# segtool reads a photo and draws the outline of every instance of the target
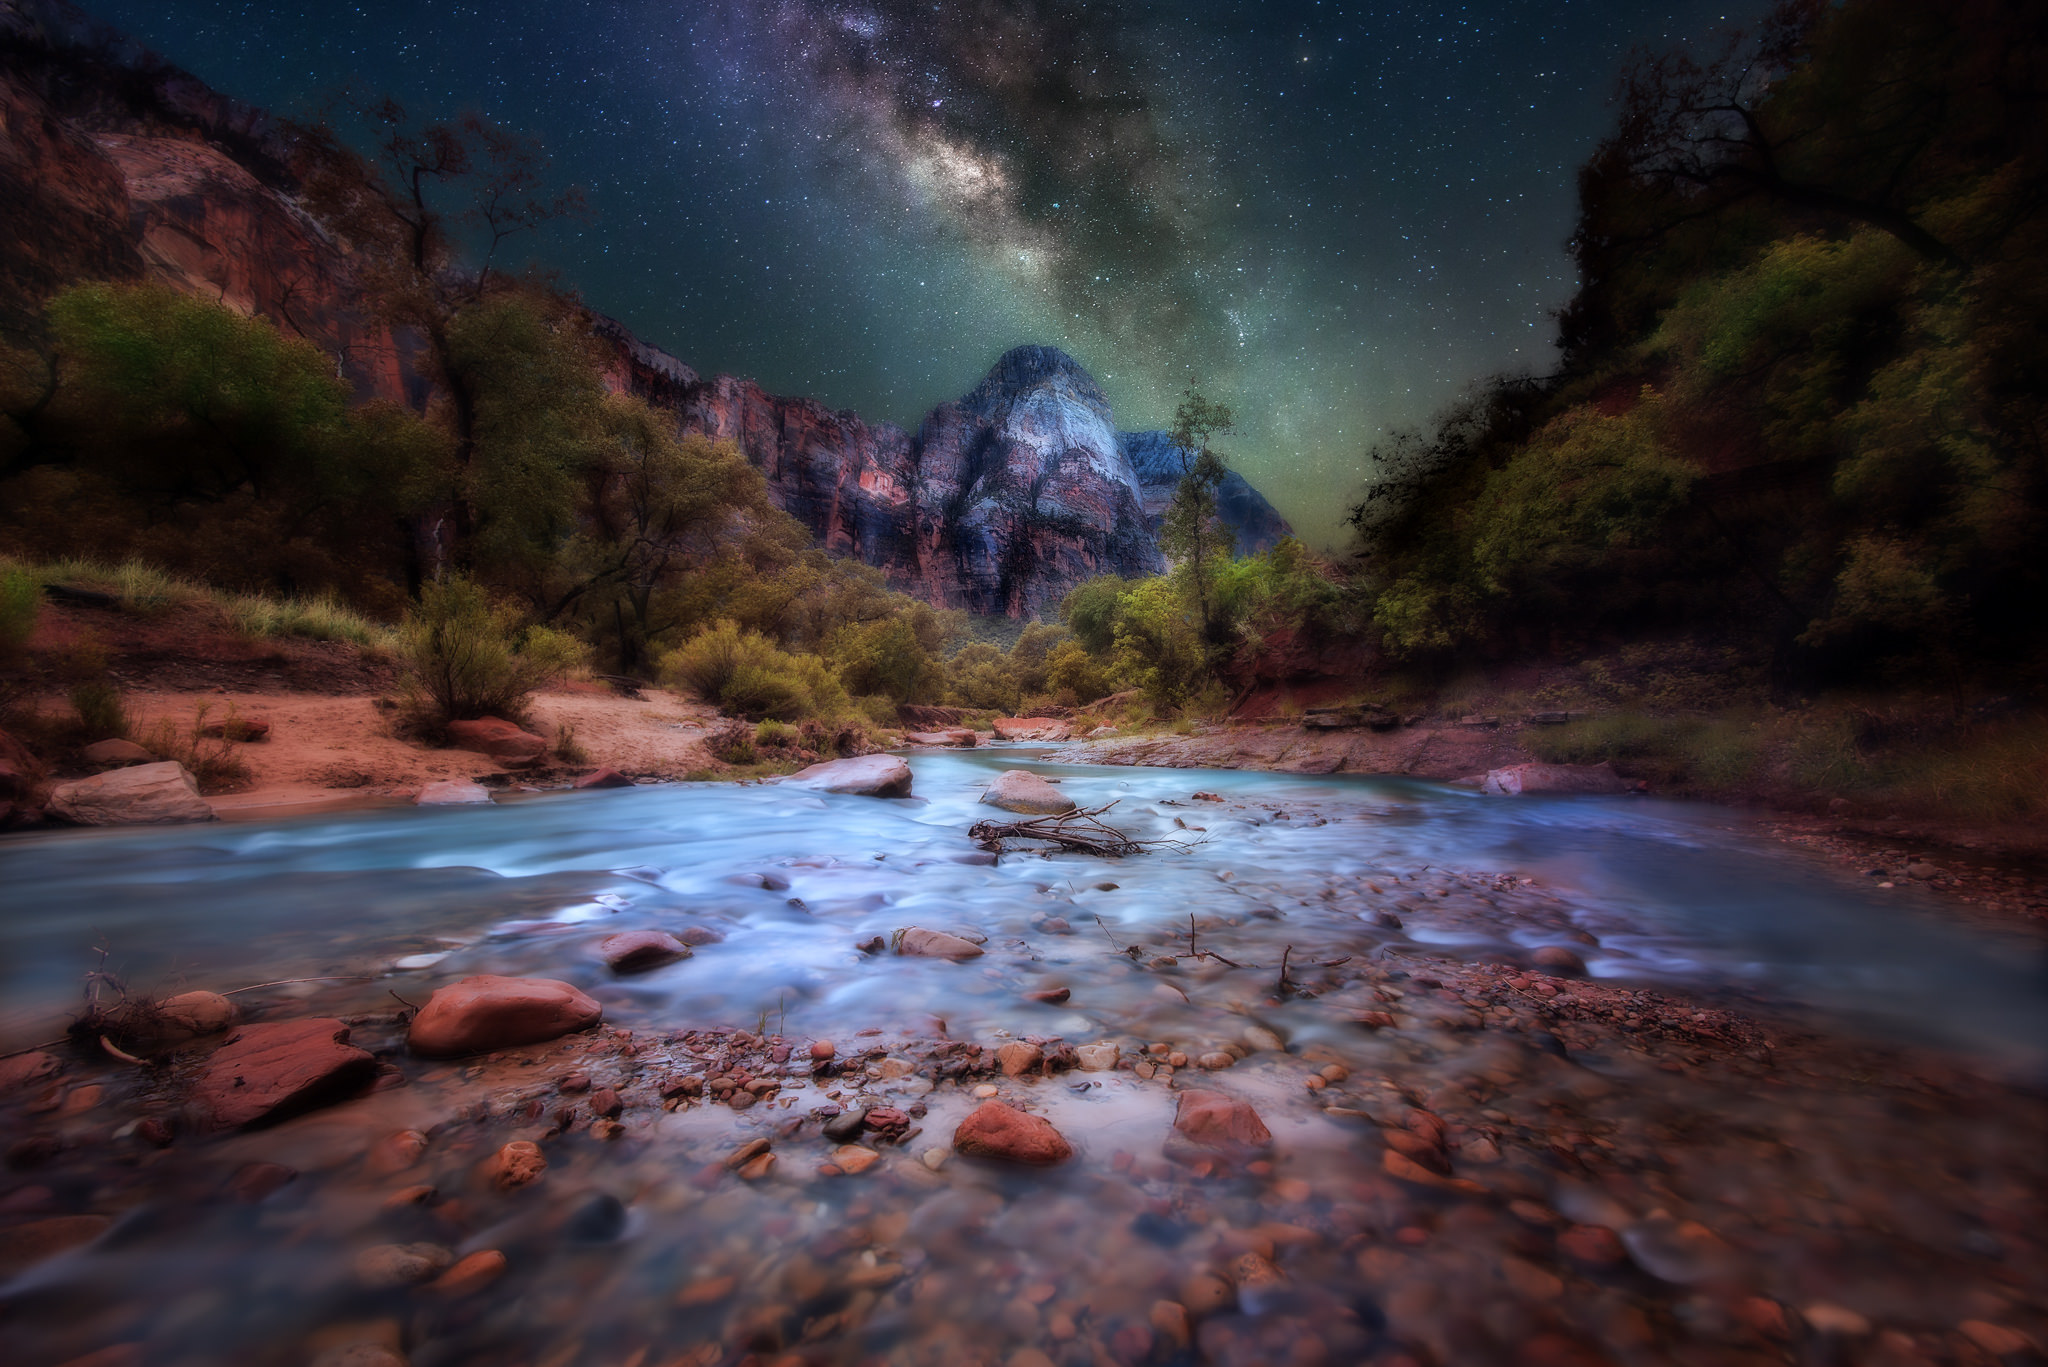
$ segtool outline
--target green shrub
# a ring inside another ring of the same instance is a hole
[[[399,650],[406,669],[405,687],[415,707],[431,724],[489,716],[519,718],[532,691],[580,666],[584,648],[570,636],[542,627],[521,628],[515,611],[494,606],[481,586],[460,576],[424,587],[420,602],[399,630]]]
[[[73,685],[68,691],[68,700],[76,716],[80,732],[87,743],[128,736],[131,724],[120,692],[116,686],[104,678],[86,680]]]
[[[740,722],[729,721],[707,733],[704,745],[713,758],[730,765],[742,766],[755,764],[758,758],[755,746],[753,729]]]
[[[9,567],[0,572],[0,664],[5,664],[23,652],[37,622],[41,599],[41,584],[32,576],[19,568]]]
[[[662,675],[665,681],[681,684],[724,711],[755,721],[771,718],[780,721],[795,721],[807,717],[837,717],[849,710],[850,700],[831,667],[815,655],[789,653],[757,632],[744,631],[734,622],[720,621],[663,658]]]
[[[754,741],[756,745],[769,748],[793,748],[803,740],[804,732],[795,726],[770,718],[762,721],[754,728]]]

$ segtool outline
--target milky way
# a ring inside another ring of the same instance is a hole
[[[1553,364],[1551,313],[1570,295],[1574,170],[1606,126],[1605,98],[1629,49],[1701,38],[1753,11],[1688,0],[1402,5],[996,0],[510,1],[370,0],[348,7],[279,7],[234,0],[113,0],[90,8],[231,94],[287,111],[303,110],[345,82],[392,93],[429,114],[473,109],[542,138],[562,175],[589,188],[595,217],[534,247],[594,305],[695,365],[906,424],[970,387],[1000,351],[1027,340],[1062,346],[1097,374],[1126,428],[1162,425],[1190,385],[1236,409],[1240,430],[1220,445],[1312,542],[1336,544],[1371,441],[1388,427],[1418,422],[1480,376]]]

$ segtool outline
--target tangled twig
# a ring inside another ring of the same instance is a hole
[[[1015,822],[982,821],[971,827],[968,835],[985,849],[998,853],[1008,852],[1010,841],[1037,842],[1037,852],[1045,856],[1060,849],[1112,859],[1163,848],[1184,851],[1200,843],[1173,839],[1137,839],[1097,819],[1117,802],[1113,801],[1093,809],[1082,809]]]

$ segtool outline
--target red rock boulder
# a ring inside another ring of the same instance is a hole
[[[507,768],[525,768],[538,763],[546,754],[548,747],[546,739],[523,730],[510,722],[496,717],[449,722],[446,729],[450,746],[483,754]]]
[[[197,1082],[196,1099],[222,1128],[254,1127],[278,1121],[349,1097],[367,1086],[379,1071],[373,1055],[349,1044],[350,1028],[338,1019],[318,1018],[241,1026],[208,1060]]]
[[[633,786],[633,781],[613,768],[600,768],[575,780],[573,787],[579,790],[594,790],[613,789]]]
[[[1039,1166],[1058,1164],[1072,1156],[1072,1145],[1050,1122],[990,1099],[977,1108],[956,1129],[953,1144],[958,1153]]]
[[[454,1057],[541,1042],[594,1025],[602,1019],[601,1005],[569,984],[557,980],[476,975],[436,991],[411,1024],[407,1043],[415,1054],[428,1057]]]
[[[1256,1111],[1249,1103],[1223,1092],[1204,1089],[1189,1089],[1179,1093],[1172,1141],[1168,1148],[1190,1148],[1243,1156],[1263,1151],[1272,1145],[1272,1135]]]

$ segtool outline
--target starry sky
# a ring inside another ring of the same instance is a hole
[[[523,243],[593,305],[707,374],[725,371],[913,428],[930,406],[968,391],[1000,352],[1027,341],[1061,346],[1097,376],[1125,429],[1164,426],[1189,386],[1234,408],[1239,429],[1216,445],[1314,545],[1336,545],[1377,435],[1425,419],[1477,379],[1503,371],[1548,371],[1554,361],[1552,313],[1571,295],[1575,168],[1606,129],[1614,77],[1631,49],[1701,41],[1760,10],[1698,0],[1476,0],[1469,4],[1309,0],[377,0],[297,6],[234,0],[87,0],[87,8],[230,95],[301,115],[345,86],[394,97],[427,116],[472,110],[543,141],[558,179],[585,187],[594,212]]]

